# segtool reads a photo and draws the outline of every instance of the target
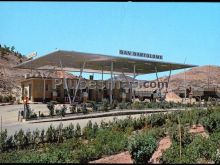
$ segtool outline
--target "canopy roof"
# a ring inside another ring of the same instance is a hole
[[[48,70],[52,69],[57,70],[62,70],[61,63],[64,71],[80,71],[80,69],[83,65],[84,61],[86,62],[83,72],[101,73],[103,67],[103,73],[110,73],[111,69],[111,63],[113,60],[113,68],[114,74],[120,74],[123,72],[127,74],[133,74],[134,70],[134,64],[136,67],[136,74],[144,74],[155,73],[155,67],[157,68],[157,72],[168,71],[171,69],[173,70],[187,68],[195,67],[197,65],[182,64],[165,62],[161,61],[156,61],[145,59],[136,59],[129,57],[114,56],[97,54],[79,52],[73,51],[69,51],[59,50],[54,52],[53,52],[46,55],[23,63],[16,66],[15,68],[28,69]]]

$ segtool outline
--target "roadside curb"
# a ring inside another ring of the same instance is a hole
[[[102,117],[115,116],[126,115],[141,114],[154,113],[169,112],[182,110],[184,109],[177,109],[161,110],[157,110],[153,109],[155,110],[135,110],[121,111],[111,112],[107,112],[100,114],[90,114],[79,116],[74,116],[65,118],[64,116],[64,118],[50,119],[45,119],[34,121],[28,121],[28,123],[37,123],[52,122],[59,121],[76,120],[82,119],[97,118]]]
[[[20,105],[24,103],[1,103],[0,106],[13,105]],[[43,103],[33,102],[31,103],[28,104],[41,104]]]
[[[13,103],[3,103],[1,104],[0,105],[0,106],[13,105]]]

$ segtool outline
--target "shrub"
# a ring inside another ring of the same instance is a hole
[[[66,113],[67,108],[65,104],[64,104],[61,110],[61,115],[64,117]]]
[[[74,137],[74,125],[71,123],[67,128],[67,136],[66,134],[67,139]]]
[[[201,136],[196,136],[193,140],[191,144],[187,146],[189,147],[187,148],[191,148],[197,152],[198,158],[202,158],[206,160],[213,160],[215,158],[217,149],[218,147],[214,141],[213,141],[209,138],[207,139]]]
[[[77,153],[77,158],[76,158],[79,162],[80,163],[85,164],[83,163],[88,163],[90,161],[97,159],[101,157],[101,151],[96,149],[95,146],[84,145],[80,145],[82,146],[76,151]]]
[[[125,149],[126,147],[126,139],[127,139],[126,135],[122,133],[117,131],[113,131],[109,129],[100,129],[97,131],[96,138],[95,138],[93,143],[95,146],[96,150],[101,152],[104,155],[110,155],[115,154]]]
[[[71,113],[75,113],[75,109],[76,107],[77,106],[73,105],[69,107]]]
[[[46,135],[46,141],[50,143],[57,141],[56,140],[56,130],[51,124],[50,126],[47,130]]]
[[[43,128],[40,135],[40,142],[43,143],[44,143],[45,135],[45,130]]]
[[[96,134],[98,130],[98,124],[95,122],[93,125],[90,119],[88,123],[87,124],[87,125],[83,130],[83,137],[86,139],[90,140],[95,138],[96,136]]]
[[[111,106],[111,109],[115,109],[117,106],[118,105],[118,101],[117,100],[113,100],[113,102]]]
[[[174,142],[175,143],[172,143],[171,147],[164,151],[161,158],[160,159],[160,163],[163,164],[171,164],[178,163],[180,162],[179,149],[179,144],[178,144]]]
[[[40,132],[37,128],[34,132],[33,130],[33,137],[34,149],[40,142]]]
[[[134,130],[140,129],[144,127],[146,123],[146,119],[147,119],[149,118],[145,118],[144,115],[142,115],[138,118],[133,120],[133,126]]]
[[[144,109],[145,105],[144,107],[144,103],[140,102],[135,102],[131,104],[132,109]]]
[[[148,118],[147,123],[147,124],[152,126],[153,127],[157,126],[158,127],[164,125],[166,122],[166,116],[162,113],[158,113],[160,114],[153,114]]]
[[[80,123],[77,123],[75,133],[74,131],[75,134],[73,135],[77,138],[81,136],[81,128],[79,124]]]
[[[40,113],[40,117],[45,117],[44,113]]]
[[[183,126],[181,126],[181,143],[183,147],[184,147],[192,142],[193,138],[193,135],[187,132],[189,131]],[[174,126],[170,128],[168,132],[169,132],[169,134],[173,141],[179,144],[180,142],[179,127],[178,125],[174,125]]]
[[[36,113],[32,113],[34,114],[31,114],[29,118],[32,119],[33,119],[37,118],[37,114]]]
[[[50,112],[49,111],[50,116],[53,116],[54,114],[54,102],[51,102],[47,103],[47,108],[48,108]]]
[[[87,114],[88,112],[88,108],[87,110],[86,104],[82,104],[82,112],[83,114]]]
[[[25,137],[24,132],[21,128],[17,134],[17,131],[14,135],[14,138],[15,144],[18,150],[21,149],[23,149],[23,147],[25,143]]]
[[[31,133],[29,129],[28,130],[25,135],[24,138],[24,147],[26,148],[31,144],[33,143],[33,138]]]
[[[137,135],[129,141],[128,149],[135,164],[136,163],[147,163],[150,159],[153,153],[156,149],[157,145],[156,139],[153,136],[146,133],[144,134]]]
[[[3,101],[3,96],[0,95],[0,103],[4,102]]]
[[[5,103],[9,102],[10,101],[8,96],[4,96],[2,99],[2,102]]]
[[[14,148],[14,140],[12,134],[11,137],[10,135],[6,141],[6,149],[9,150],[13,150]]]
[[[108,100],[107,99],[103,99],[102,104],[103,102],[103,111],[107,112],[108,110]]]
[[[2,152],[6,150],[6,145],[7,135],[7,131],[5,128],[5,131],[1,132],[0,135],[0,151]]]
[[[126,103],[118,103],[118,105],[117,105],[119,109],[126,109],[127,107],[126,108]]]
[[[214,112],[209,115],[205,117],[201,118],[201,120],[200,120],[202,124],[208,131],[209,132],[211,133],[216,131],[220,131],[220,116],[219,112]]]

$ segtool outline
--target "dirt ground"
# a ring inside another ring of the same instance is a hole
[[[131,158],[131,156],[128,151],[124,152],[118,154],[105,157],[94,161],[90,161],[89,163],[111,163],[115,164],[113,163],[128,164],[132,164],[133,162]]]
[[[204,127],[200,124],[196,125],[194,125],[189,129],[189,133],[200,134],[204,137],[208,138],[207,137],[209,136],[205,131]]]
[[[167,136],[163,138],[162,138],[159,143],[159,145],[157,149],[153,154],[150,160],[150,163],[154,163],[158,164],[159,163],[159,159],[162,155],[163,151],[164,151],[170,147],[172,143],[170,138],[171,137]]]

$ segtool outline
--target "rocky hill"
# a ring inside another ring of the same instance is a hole
[[[191,69],[173,75],[171,74],[169,86],[168,91],[180,90],[184,90],[184,80],[185,78],[186,87],[187,87],[191,86],[192,90],[196,91],[197,90],[201,90],[207,88],[220,88],[220,68],[219,66],[207,65],[209,66],[205,66],[195,67]],[[162,77],[161,76],[160,81],[167,81],[168,77]]]
[[[27,58],[17,51],[15,51],[15,47],[14,46],[10,47],[0,45],[0,95],[3,96],[8,96],[10,95],[14,97],[18,97],[21,91],[20,87],[19,86],[19,82],[24,76],[24,74],[29,72],[28,70],[24,70],[18,69],[13,68],[14,66],[27,60]]]

